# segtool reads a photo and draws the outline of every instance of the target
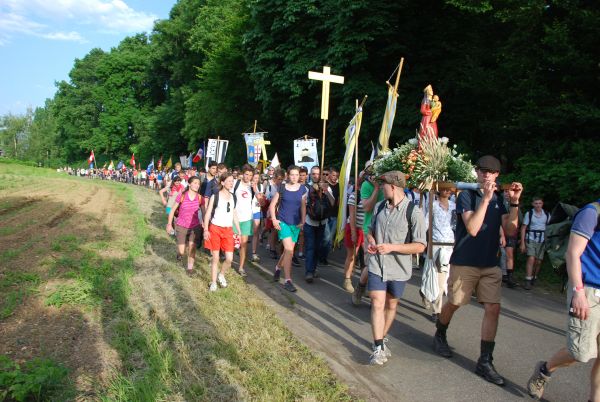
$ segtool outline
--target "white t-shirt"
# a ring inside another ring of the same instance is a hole
[[[523,224],[527,226],[526,241],[540,243],[544,242],[544,232],[546,228],[546,223],[550,216],[547,212],[543,211],[539,215],[534,211],[527,211],[524,217]],[[530,215],[531,217],[531,223],[530,220]]]
[[[233,212],[235,207],[234,203],[234,199],[233,195],[229,195],[230,199],[228,200],[219,193],[219,199],[217,204],[213,206],[214,214],[210,222],[214,225],[222,227],[233,227]]]
[[[240,181],[234,185],[235,193],[237,200],[236,210],[237,212],[239,221],[242,222],[247,221],[252,219],[253,209],[253,203],[254,199],[250,183],[245,185],[242,181]]]

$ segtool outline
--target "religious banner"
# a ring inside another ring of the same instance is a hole
[[[180,155],[180,163],[182,168],[186,169],[188,167],[187,163],[188,159],[187,156],[183,155]]]
[[[247,161],[251,166],[256,167],[261,159],[262,150],[264,146],[264,136],[265,132],[259,132],[255,133],[244,133],[244,135],[247,151]]]
[[[225,158],[228,146],[229,141],[227,140],[213,139],[209,139],[208,142],[206,152],[206,164],[205,166],[208,170],[208,165],[211,161],[215,161],[218,163],[222,163]]]
[[[317,144],[317,140],[313,138],[306,138],[304,139],[300,139],[294,140],[294,161],[295,165],[304,167],[309,170],[314,166],[319,166]]]

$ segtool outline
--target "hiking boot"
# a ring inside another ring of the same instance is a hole
[[[243,269],[239,269],[238,271],[239,275],[243,277],[247,277],[247,273],[246,273],[245,269],[241,268]]]
[[[226,288],[228,285],[226,280],[223,274],[221,273],[219,273],[217,279],[219,286],[223,287],[221,288]]]
[[[388,344],[389,344],[389,340],[386,336],[383,340],[384,346],[383,351],[386,358],[386,359],[392,356],[391,351]]]
[[[252,254],[251,262],[260,262],[260,257],[256,254]]]
[[[508,281],[508,275],[503,275],[502,278],[502,283],[506,284]]]
[[[299,266],[301,265],[297,257],[295,256],[292,257],[292,262],[293,266]]]
[[[527,386],[528,394],[532,397],[536,399],[541,399],[544,391],[544,388],[551,377],[542,373],[541,368],[545,362],[541,361],[536,364],[533,373],[528,381]]]
[[[364,294],[366,290],[366,285],[362,285],[359,283],[355,289],[352,295],[352,304],[358,307],[361,303],[362,297]]]
[[[477,363],[475,371],[476,374],[482,377],[489,382],[499,386],[504,386],[505,382],[504,378],[497,372],[492,362],[493,358],[491,354],[487,353],[481,355]]]
[[[532,288],[532,281],[530,280],[526,280],[524,284],[523,289],[527,290],[531,290]]]
[[[274,250],[270,250],[270,257],[273,259],[277,259],[279,258],[276,251]]]
[[[319,265],[324,266],[328,266],[330,265],[327,259],[321,259],[323,260],[319,260]]]
[[[314,272],[313,270],[313,276],[314,278],[318,278],[320,277],[318,273],[318,269],[315,268]]]
[[[281,274],[281,269],[280,269],[276,267],[273,277],[273,281],[275,282],[279,282]]]
[[[283,287],[284,287],[284,289],[290,292],[296,292],[297,290],[297,289],[294,285],[289,279],[288,281],[286,281]]]
[[[209,286],[209,291],[212,292],[213,292],[217,291],[218,287],[217,288],[217,283],[215,282],[211,282]]]
[[[354,288],[352,284],[352,282],[350,278],[345,278],[343,282],[343,289],[349,293],[353,293],[354,292]]]
[[[531,280],[531,284],[532,288],[534,286],[537,279],[537,277],[533,277]]]
[[[509,272],[507,275],[507,280],[506,284],[508,288],[515,288],[517,285],[518,284],[514,281],[512,272]]]
[[[433,323],[437,322],[438,318],[438,314],[436,313],[432,313],[430,319]]]
[[[387,363],[387,358],[384,351],[381,346],[373,346],[373,351],[369,359],[369,365],[383,365],[386,361]]]
[[[308,283],[313,283],[314,279],[314,277],[313,273],[309,272],[305,274],[305,281]]]
[[[453,356],[452,352],[447,341],[446,333],[439,330],[435,333],[433,340],[433,347],[435,352],[442,357],[449,358]]]

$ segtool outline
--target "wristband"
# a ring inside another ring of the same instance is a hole
[[[574,288],[573,286],[573,291],[575,292],[582,291],[584,290],[584,286],[575,286]]]
[[[518,208],[519,206],[519,204],[512,204],[511,202],[510,207],[513,207]]]

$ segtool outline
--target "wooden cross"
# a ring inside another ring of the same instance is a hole
[[[322,81],[322,93],[321,114],[321,118],[323,121],[323,135],[322,144],[321,167],[323,170],[324,166],[325,142],[326,130],[326,122],[328,119],[328,114],[329,92],[331,82],[340,84],[344,84],[344,76],[331,75],[331,68],[328,66],[323,66],[323,73],[310,71],[308,73],[308,78],[314,80]]]

